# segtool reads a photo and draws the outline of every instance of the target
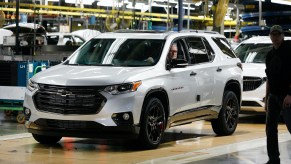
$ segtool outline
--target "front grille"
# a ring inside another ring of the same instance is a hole
[[[53,113],[57,113],[66,115],[67,114],[79,114],[83,115],[88,114],[95,114],[99,112],[106,103],[106,98],[99,93],[105,87],[90,87],[76,86],[78,87],[72,86],[59,86],[53,85],[39,84],[39,90],[33,98],[37,109],[43,111]]]
[[[251,91],[256,89],[262,85],[265,81],[265,80],[259,77],[243,77],[243,91]]]

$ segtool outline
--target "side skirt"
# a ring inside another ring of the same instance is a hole
[[[168,119],[167,128],[168,128],[184,124],[188,124],[194,122],[194,121],[205,120],[214,119],[218,118],[218,116],[221,106],[216,106],[208,105],[210,106],[199,107],[201,108],[189,109],[189,110],[177,113],[176,113]]]

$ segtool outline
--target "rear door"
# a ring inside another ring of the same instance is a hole
[[[194,36],[192,36],[185,39],[188,46],[188,52],[191,59],[191,68],[192,74],[195,74],[195,78],[196,82],[195,86],[193,86],[196,91],[195,96],[195,100],[199,102],[200,107],[206,107],[210,106],[215,105],[213,100],[215,91],[214,86],[215,83],[214,78],[219,70],[217,70],[217,66],[213,63],[213,61],[215,54],[213,50],[210,45],[204,37]]]

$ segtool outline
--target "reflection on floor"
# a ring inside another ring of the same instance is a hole
[[[15,134],[23,133],[27,132],[23,124],[18,124],[16,120],[16,115],[6,116],[3,111],[0,110],[0,136]]]
[[[265,142],[265,138],[262,138],[253,140],[225,145],[200,150],[177,155],[169,157],[167,157],[141,162],[139,164],[164,163],[171,164],[180,163],[195,164],[214,164],[212,163],[219,164],[236,164],[240,163],[251,164],[261,164],[267,161]],[[291,149],[291,138],[289,133],[281,133],[279,137],[281,156],[281,164],[291,164],[291,152],[287,151]]]
[[[205,121],[200,121],[190,124],[172,128],[166,131],[165,139],[158,149],[152,150],[141,150],[136,147],[139,143],[125,140],[85,139],[64,137],[60,142],[54,145],[42,145],[36,142],[26,130],[22,124],[18,124],[14,117],[6,117],[0,110],[0,164],[21,164],[26,163],[30,164],[47,163],[84,164],[106,163],[115,164],[123,163],[158,164],[178,164],[182,163],[193,164],[261,164],[267,161],[265,142],[265,131],[264,116],[242,116],[236,132],[230,136],[216,136],[212,130],[209,122]],[[280,147],[282,164],[291,164],[291,153],[287,150],[291,150],[291,137],[284,124],[279,124]]]

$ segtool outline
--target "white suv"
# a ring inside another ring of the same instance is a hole
[[[267,54],[272,48],[272,44],[271,40],[269,36],[257,36],[248,39],[240,43],[235,49],[236,54],[241,60],[243,64],[243,86],[242,103],[242,107],[241,109],[243,113],[255,112],[262,113],[260,112],[266,113],[264,108],[265,104],[266,86],[266,80],[267,80],[265,72],[265,61]],[[291,37],[285,37],[285,40],[291,40]]]
[[[56,45],[60,46],[65,45],[75,45],[79,46],[85,43],[85,39],[78,35],[71,33],[49,33],[46,35],[47,45]]]
[[[118,138],[125,137],[139,140],[138,144],[147,149],[157,148],[162,140],[165,129],[199,120],[210,120],[214,131],[219,135],[231,135],[236,129],[240,107],[242,87],[242,71],[240,61],[235,55],[225,37],[217,33],[211,32],[179,32],[123,31],[111,33],[103,33],[92,39],[83,45],[66,60],[62,64],[55,66],[37,74],[30,79],[26,92],[24,104],[24,112],[26,116],[26,126],[37,142],[48,144],[58,142],[63,136],[80,137],[95,137]],[[178,47],[178,58],[170,61],[167,57],[170,47],[174,42]]]

